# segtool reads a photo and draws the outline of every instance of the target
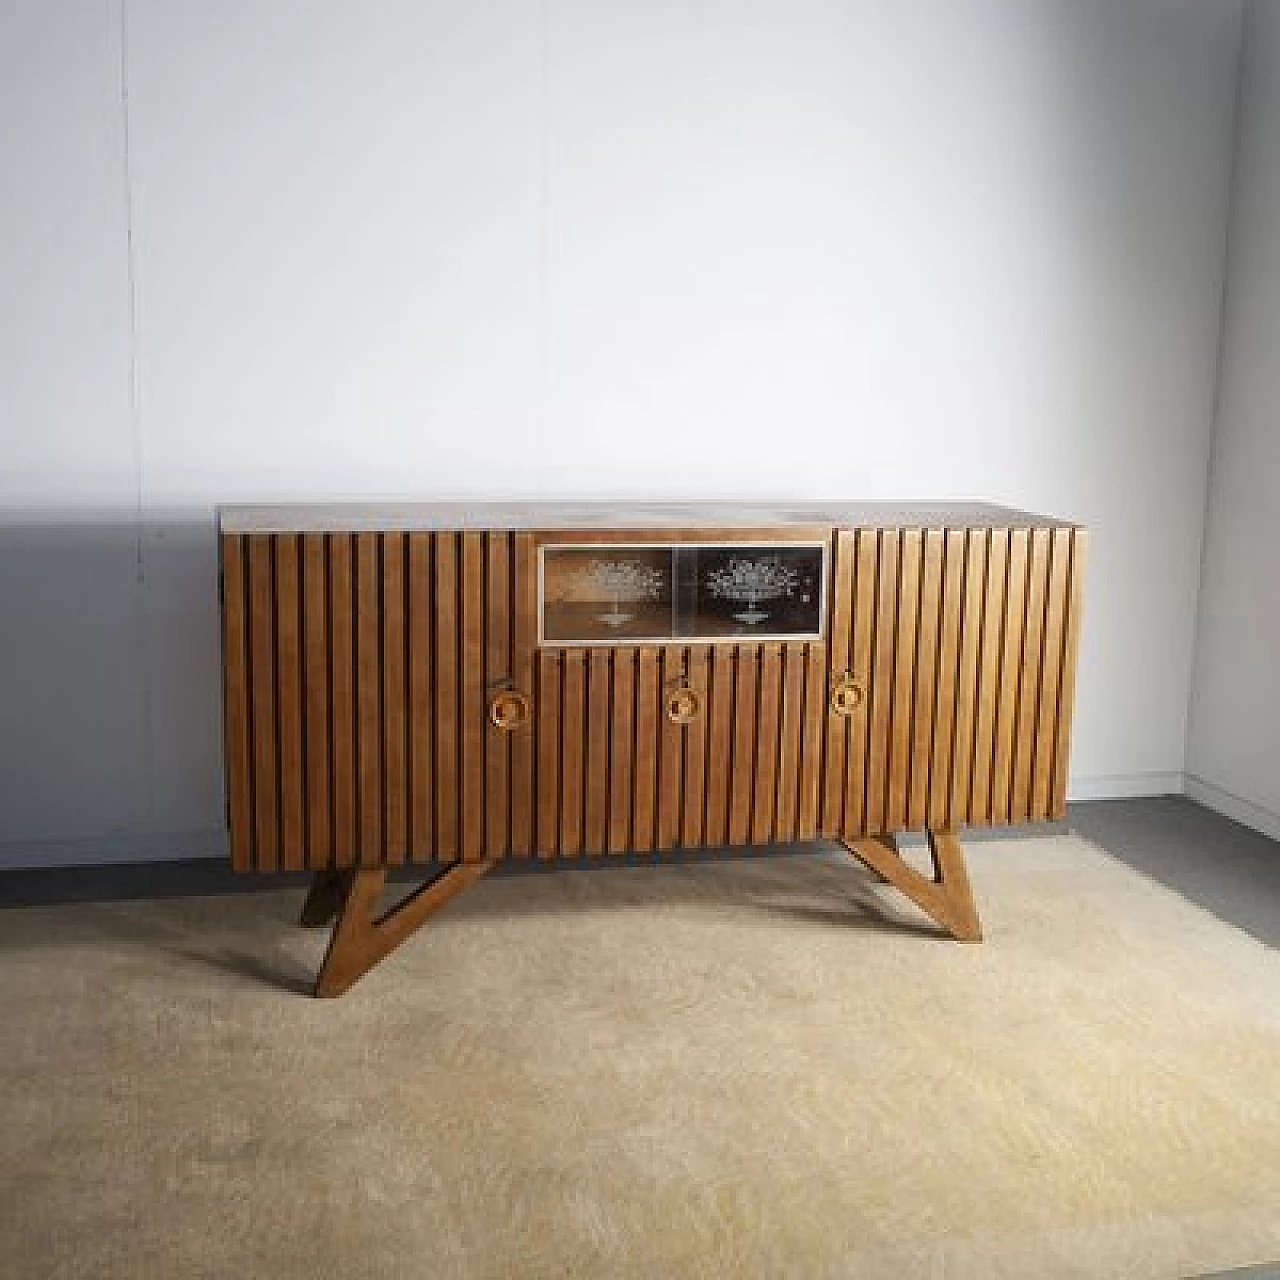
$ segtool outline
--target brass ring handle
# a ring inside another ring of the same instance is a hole
[[[495,694],[490,703],[489,717],[493,725],[502,731],[513,731],[525,723],[530,716],[530,705],[528,697],[523,693],[513,690],[502,690]]]
[[[671,722],[677,724],[687,724],[697,717],[701,709],[701,697],[693,688],[681,687],[668,692],[665,699],[666,713]]]
[[[850,673],[844,673],[833,686],[830,697],[830,709],[833,714],[844,717],[852,716],[863,704],[866,695],[862,686]]]

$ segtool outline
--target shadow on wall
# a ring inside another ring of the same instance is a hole
[[[0,667],[5,673],[5,694],[0,700],[0,867],[198,856],[223,852],[220,680],[215,523],[211,510],[140,523],[126,512],[7,512],[0,514]]]

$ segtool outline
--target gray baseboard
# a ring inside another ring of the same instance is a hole
[[[226,833],[219,830],[192,830],[158,833],[113,833],[99,837],[53,840],[14,840],[0,843],[0,871],[28,869],[67,868],[145,863],[186,862],[195,859],[226,859],[228,851]]]

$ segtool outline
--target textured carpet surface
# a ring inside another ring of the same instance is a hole
[[[0,1276],[17,1277],[587,1277],[1177,1277],[1280,1258],[1280,956],[1075,838],[971,844],[971,869],[989,940],[976,948],[943,941],[906,904],[836,853],[694,865],[489,878],[467,892],[339,1002],[301,996],[326,939],[294,928],[299,893],[10,910],[0,921]]]

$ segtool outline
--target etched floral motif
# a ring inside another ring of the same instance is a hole
[[[623,611],[621,605],[660,599],[664,578],[659,571],[639,561],[614,559],[594,561],[566,576],[563,588],[564,599],[592,602],[608,599],[612,604],[612,610],[596,616],[598,620],[613,628],[621,627],[635,615]]]
[[[733,615],[735,619],[749,625],[755,625],[770,617],[768,612],[759,608],[759,604],[788,597],[799,583],[799,575],[797,571],[784,565],[778,557],[747,559],[733,557],[725,567],[711,571],[707,576],[707,586],[713,596],[748,605],[746,609]]]

